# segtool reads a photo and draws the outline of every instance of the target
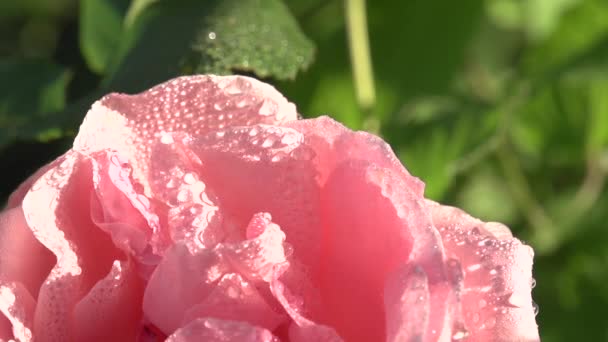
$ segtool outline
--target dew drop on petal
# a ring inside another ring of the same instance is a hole
[[[196,181],[196,177],[193,173],[189,172],[185,174],[183,178],[184,183],[190,185],[195,183]]]

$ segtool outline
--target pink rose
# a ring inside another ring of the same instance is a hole
[[[509,229],[499,223],[484,223],[459,210],[423,199],[423,183],[408,173],[383,140],[365,132],[353,132],[327,117],[298,121],[296,109],[271,86],[247,77],[194,76],[175,79],[137,95],[111,94],[96,102],[85,118],[72,149],[33,175],[11,196],[0,220],[0,340],[37,341],[394,341],[535,341],[539,340],[531,294],[532,249],[511,236]]]

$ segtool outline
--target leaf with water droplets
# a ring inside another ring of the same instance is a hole
[[[305,68],[311,63],[313,56],[313,43],[303,35],[296,22],[281,0],[233,0],[223,1],[206,17],[206,26],[199,33],[193,48],[194,55],[189,59],[190,65],[195,72],[227,74],[234,70],[245,71],[251,71],[262,77],[273,77],[279,79],[293,79],[299,70]]]
[[[228,74],[235,72],[251,72],[260,77],[272,77],[278,79],[293,79],[299,71],[308,66],[312,61],[314,49],[312,42],[305,37],[287,8],[280,0],[243,0],[207,1],[186,0],[178,2],[156,1],[142,9],[127,30],[111,72],[104,84],[112,89],[127,92],[139,91],[179,74],[201,73]]]

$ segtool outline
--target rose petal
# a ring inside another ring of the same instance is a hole
[[[350,341],[380,341],[386,339],[383,291],[388,275],[408,260],[414,241],[409,225],[420,220],[420,211],[413,210],[405,220],[400,217],[391,199],[384,196],[383,191],[387,184],[383,183],[385,176],[381,173],[388,172],[362,161],[343,162],[330,176],[323,191],[322,204],[323,229],[322,250],[322,269],[319,283],[325,310],[323,322],[335,328],[343,339]],[[399,204],[415,208],[417,204],[416,199],[405,191]]]
[[[46,280],[41,286],[35,313],[34,330],[40,341],[51,340],[68,340],[70,335],[71,310],[76,303],[96,282],[107,274],[114,260],[121,254],[113,244],[109,236],[97,228],[91,220],[90,200],[92,193],[92,168],[90,163],[74,152],[68,152],[61,163],[46,172],[39,180],[35,182],[23,201],[23,211],[27,222],[37,240],[53,253],[57,259],[57,263]]]
[[[35,239],[25,220],[22,208],[20,206],[0,212],[0,281],[18,282],[23,284],[34,298],[38,298],[38,291],[44,279],[48,276],[56,261],[53,254]]]
[[[252,319],[251,323],[258,324],[268,329],[274,329],[282,320],[274,310],[261,291],[269,287],[265,280],[275,264],[284,262],[283,243],[285,236],[276,224],[271,223],[268,214],[257,214],[252,221],[250,230],[259,229],[261,225],[266,225],[262,233],[252,239],[230,244],[219,244],[215,248],[191,249],[181,242],[170,248],[153,274],[145,291],[143,307],[147,319],[166,334],[170,334],[184,324],[186,318],[199,317],[203,314],[215,318],[215,308],[219,317],[232,318],[239,312]],[[240,288],[234,288],[239,277],[246,281],[240,283]],[[230,293],[238,295],[239,301],[232,297]],[[235,272],[238,276],[226,276]]]
[[[7,208],[12,208],[21,205],[23,199],[34,183],[44,174],[49,170],[53,168],[59,164],[63,161],[64,156],[60,156],[60,157],[38,169],[34,174],[29,177],[10,195],[8,199]]]
[[[411,341],[425,341],[425,335],[428,327],[430,315],[429,285],[426,275],[421,267],[408,265],[404,265],[391,275],[386,283],[384,294],[384,302],[386,313],[386,333],[388,342]]]
[[[146,264],[153,257],[149,247],[154,235],[160,234],[160,225],[158,216],[154,213],[148,198],[136,191],[131,178],[131,170],[129,164],[116,153],[101,152],[92,159],[93,167],[93,175],[96,200],[93,200],[93,219],[97,226],[110,234],[115,245],[127,253],[134,256]]]
[[[160,140],[163,133],[180,131],[195,136],[226,127],[259,123],[280,124],[297,118],[295,106],[287,101],[280,93],[270,86],[254,79],[240,76],[230,76],[222,77],[201,75],[177,78],[157,86],[137,95],[109,94],[94,104],[84,120],[74,144],[74,149],[87,154],[97,151],[108,150],[120,151],[132,164],[134,178],[142,184],[146,194],[150,196],[148,180],[148,167],[151,156],[150,151],[151,146]]]
[[[138,333],[139,323],[141,319],[142,285],[132,262],[118,260],[113,263],[112,268],[108,275],[97,283],[76,305],[73,312],[73,341],[134,341]]]
[[[305,138],[305,144],[313,149],[316,155],[315,159],[317,168],[320,174],[320,183],[324,184],[331,173],[338,165],[347,160],[365,160],[379,167],[391,170],[397,174],[401,174],[409,190],[422,198],[424,183],[417,178],[410,175],[403,165],[394,154],[390,146],[379,137],[367,132],[354,132],[326,115],[315,119],[300,120],[286,123],[285,126],[290,127],[303,134]]]
[[[213,290],[205,300],[199,304],[193,306],[186,313],[182,325],[186,324],[194,319],[211,316],[215,318],[229,320],[240,320],[258,326],[264,327],[272,331],[280,324],[285,321],[285,317],[276,313],[268,304],[265,298],[261,296],[254,284],[245,279],[241,275],[234,273],[227,273],[222,277]]]
[[[4,283],[0,282],[0,312],[11,321],[13,337],[18,341],[23,342],[27,342],[33,339],[32,331],[34,311],[36,304],[35,300],[24,286],[18,283]]]
[[[201,341],[214,342],[249,341],[254,342],[280,342],[277,338],[273,336],[271,332],[267,330],[250,324],[246,322],[224,320],[209,318],[200,318],[191,322],[187,325],[179,329],[166,340],[168,342],[196,342]]]
[[[280,277],[288,271],[289,265],[288,263],[279,264],[274,267],[273,278],[270,284],[271,292],[291,318],[293,321],[288,328],[288,333],[289,341],[294,342],[321,341],[319,342],[342,342],[343,340],[332,327],[314,322],[308,319],[301,314],[302,304],[299,297],[292,295],[290,291],[286,288]]]
[[[469,334],[467,341],[539,341],[538,332],[531,295],[532,265],[533,254],[532,249],[511,236],[504,225],[499,228],[497,223],[485,223],[471,217],[459,209],[442,205],[427,200],[427,205],[432,214],[434,223],[441,233],[448,257],[459,259],[462,268],[465,292],[461,295],[466,328]]]

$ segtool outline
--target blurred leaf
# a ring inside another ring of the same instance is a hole
[[[475,217],[488,221],[495,221],[504,223],[508,225],[515,223],[518,216],[518,211],[516,206],[507,186],[501,177],[499,172],[488,166],[484,165],[476,170],[467,177],[467,180],[460,192],[458,200],[463,209]]]
[[[512,30],[516,29],[524,31],[531,40],[536,41],[544,38],[551,34],[558,25],[562,15],[573,6],[582,0],[528,0],[524,1],[512,0],[491,0],[487,2],[487,10],[491,18],[500,26]]]
[[[433,115],[431,119],[421,123],[413,122],[407,122],[400,127],[403,135],[400,139],[399,156],[411,173],[421,178],[426,184],[425,196],[434,199],[441,199],[449,188],[456,175],[466,170],[483,159],[494,148],[498,116],[498,112],[491,112],[485,113],[468,110],[462,107],[456,107],[448,112]]]
[[[536,94],[521,108],[513,114],[512,123],[510,130],[514,143],[521,152],[537,161],[546,161],[555,166],[575,165],[584,161],[584,155],[588,114],[587,101],[587,89],[571,82],[560,82],[559,85],[551,85],[542,89]]]
[[[601,0],[585,0],[566,13],[562,18],[558,26],[546,40],[527,51],[525,58],[525,68],[528,74],[536,76],[542,75],[569,64],[578,57],[583,56],[586,52],[595,47],[597,43],[608,36],[608,2]]]
[[[590,83],[589,100],[590,109],[589,110],[590,118],[588,122],[587,147],[589,152],[593,154],[599,153],[605,149],[608,145],[608,80],[597,80]]]
[[[118,47],[122,36],[123,18],[129,2],[125,0],[82,0],[80,4],[80,24],[79,37],[81,50],[90,69],[97,73],[102,74],[106,69],[112,56]]]
[[[279,79],[293,78],[298,71],[310,63],[313,52],[313,45],[300,31],[294,19],[280,0],[209,1],[184,0],[179,2],[173,1],[156,1],[146,6],[136,18],[127,31],[126,36],[121,45],[119,56],[115,62],[111,76],[105,83],[110,89],[130,92],[142,90],[176,75],[202,72],[224,74],[234,71],[254,72],[258,77],[273,77]]]
[[[61,111],[65,105],[66,88],[70,78],[70,73],[62,68],[45,61],[28,61],[0,60],[0,79],[6,80],[0,84],[0,148],[15,139],[29,139],[35,137],[54,137],[60,133],[56,128],[45,124],[41,120],[46,114]]]
[[[26,16],[51,17],[67,17],[75,7],[77,0],[56,0],[52,1],[44,0],[4,0],[0,2],[0,18]]]

